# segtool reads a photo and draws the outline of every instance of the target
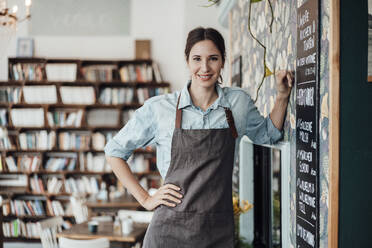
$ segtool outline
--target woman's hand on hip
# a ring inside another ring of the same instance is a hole
[[[293,76],[292,72],[285,70],[280,70],[275,73],[276,79],[276,87],[278,95],[278,97],[284,98],[288,98],[291,92],[293,80]]]
[[[144,202],[143,207],[148,210],[152,210],[162,204],[170,207],[174,207],[181,202],[180,198],[183,198],[182,194],[178,192],[181,189],[177,186],[172,184],[165,184],[159,188],[153,196],[148,196]]]

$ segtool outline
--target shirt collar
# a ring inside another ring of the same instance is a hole
[[[184,108],[188,106],[192,106],[193,105],[190,94],[188,89],[191,84],[191,80],[190,79],[186,85],[185,85],[181,91],[181,96],[179,104],[178,109],[180,109]],[[218,83],[216,83],[216,87],[215,85],[217,91],[218,97],[217,99],[211,106],[212,109],[217,109],[218,106],[229,108],[230,108],[230,104],[227,101],[224,95],[224,93],[222,89]]]

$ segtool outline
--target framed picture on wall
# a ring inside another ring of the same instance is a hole
[[[368,0],[368,79],[367,77],[368,82],[372,82],[372,0]]]
[[[231,86],[236,87],[241,87],[242,85],[242,56],[239,55],[239,56],[234,59],[233,61],[231,71],[232,69],[232,77]]]
[[[18,38],[17,43],[17,47],[16,56],[19,57],[33,57],[34,55],[34,40],[31,38]]]

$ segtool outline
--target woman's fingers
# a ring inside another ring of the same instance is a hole
[[[176,205],[177,204],[173,203],[163,200],[161,200],[159,206],[161,204],[171,207],[175,207]]]
[[[177,186],[172,184],[166,184],[161,187],[165,189],[167,188],[171,188],[171,189],[179,191],[180,189],[181,188]]]
[[[166,192],[164,193],[170,194],[179,198],[182,198],[183,196],[183,195],[179,193],[174,190],[170,189],[168,189],[164,191]]]
[[[177,186],[172,184],[165,184],[158,190],[158,194],[157,197],[159,201],[159,204],[163,204],[171,207],[175,207],[177,203],[178,205],[182,201],[178,198],[182,198],[183,196],[182,194],[178,192],[180,189],[181,188]]]
[[[180,202],[182,201],[177,198],[173,196],[165,194],[164,196],[163,194],[163,200],[166,199],[167,199],[174,202],[180,204],[178,203],[182,203]]]

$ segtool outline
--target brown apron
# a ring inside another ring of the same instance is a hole
[[[164,184],[170,183],[179,186],[183,197],[180,204],[176,203],[176,207],[169,207],[165,205],[160,205],[155,209],[153,217],[144,237],[143,248],[167,248],[190,247],[194,248],[217,247],[226,248],[233,247],[234,227],[232,200],[232,175],[234,156],[235,140],[237,133],[230,109],[225,108],[225,114],[230,128],[214,129],[195,129],[191,130],[181,129],[182,117],[182,109],[178,109],[179,96],[176,109],[176,121],[172,141],[170,166],[165,177]]]

